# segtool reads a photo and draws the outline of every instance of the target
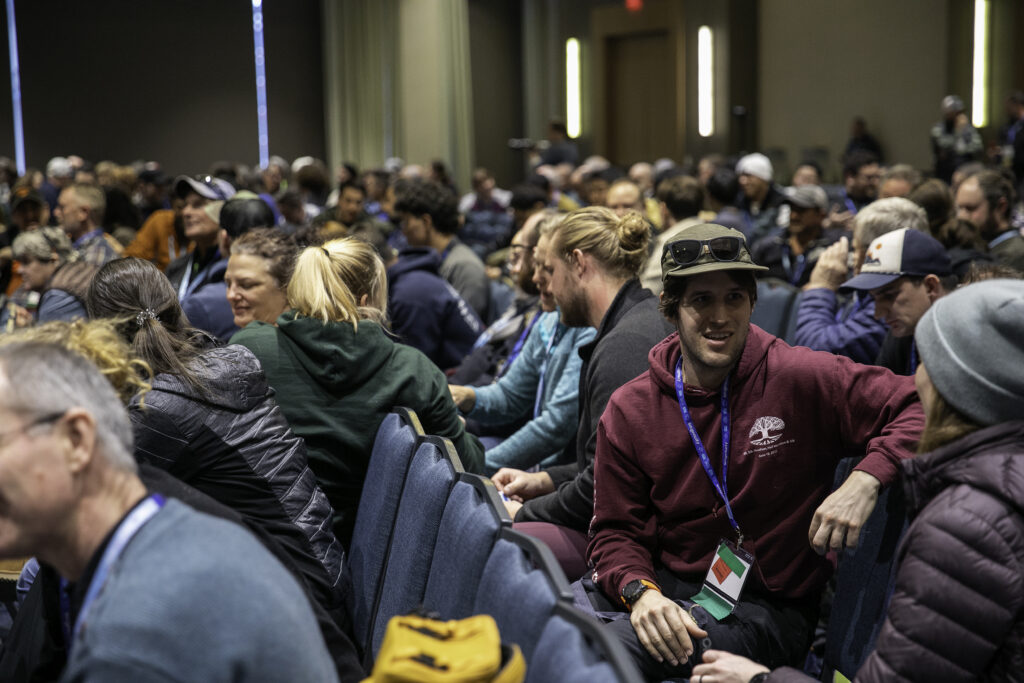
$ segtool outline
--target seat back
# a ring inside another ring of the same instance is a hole
[[[473,610],[474,614],[489,614],[495,619],[504,642],[518,644],[529,664],[537,646],[543,626],[553,613],[557,602],[571,603],[573,596],[568,583],[549,548],[540,541],[509,528],[503,528],[489,556],[479,583]]]
[[[346,571],[353,585],[351,610],[354,634],[361,647],[368,641],[385,562],[407,470],[418,439],[424,434],[419,421],[412,409],[397,408],[384,419],[376,435],[356,517],[352,541],[346,559]]]
[[[419,437],[419,444],[408,469],[385,565],[378,603],[373,620],[371,648],[366,648],[364,652],[375,657],[382,641],[388,621],[392,616],[409,613],[421,605],[444,509],[457,475],[463,468],[452,444],[448,439],[435,436]]]
[[[643,679],[624,647],[608,630],[589,616],[572,606],[559,602],[542,630],[532,657],[527,664],[527,683],[557,680],[569,683],[640,683]]]
[[[881,491],[874,510],[861,531],[856,549],[845,549],[840,557],[835,583],[836,587],[827,628],[824,664],[824,671],[829,681],[837,671],[851,680],[872,650],[885,618],[897,570],[896,555],[902,537],[907,527],[905,497],[901,486],[895,485]]]
[[[758,300],[751,316],[751,322],[773,335],[781,338],[790,343],[795,330],[796,306],[800,293],[799,289],[777,278],[766,278],[758,280],[757,291]]]
[[[494,323],[505,311],[512,303],[515,297],[515,291],[506,283],[496,280],[491,280],[489,285],[490,291],[490,297],[487,315],[484,321],[485,326]]]
[[[470,473],[461,473],[451,491],[441,521],[423,600],[423,608],[429,612],[436,612],[442,620],[459,619],[471,616],[478,585],[492,548],[502,526],[511,526],[511,520],[501,504],[499,494],[490,480]]]

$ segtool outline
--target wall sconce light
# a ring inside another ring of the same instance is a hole
[[[581,95],[580,62],[580,44],[576,38],[571,38],[566,41],[566,101],[567,133],[570,138],[578,138],[581,133]]]
[[[988,91],[989,21],[989,0],[975,0],[974,28],[973,69],[972,107],[972,123],[977,128],[981,128],[987,125]]]
[[[714,95],[713,70],[713,39],[712,30],[707,26],[701,26],[698,31],[698,131],[701,137],[710,137],[714,131],[714,107],[713,103]]]

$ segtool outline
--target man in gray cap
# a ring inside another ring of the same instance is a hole
[[[924,420],[911,379],[831,354],[791,347],[749,323],[756,296],[754,273],[765,270],[752,262],[740,232],[708,223],[689,229],[683,238],[666,245],[662,257],[664,287],[660,309],[678,331],[650,350],[649,370],[613,393],[598,429],[594,505],[589,552],[594,581],[608,600],[630,610],[629,618],[610,623],[648,678],[686,677],[703,650],[712,646],[753,658],[771,666],[804,660],[816,622],[819,596],[832,568],[823,553],[857,544],[859,532],[873,509],[879,489],[895,480],[900,459],[911,457]],[[840,488],[829,496],[838,460],[858,453],[864,457]]]
[[[778,278],[798,287],[807,284],[818,258],[827,247],[839,240],[843,233],[840,229],[825,229],[823,224],[828,211],[828,198],[826,193],[819,185],[805,185],[789,188],[785,192],[786,202],[790,207],[788,226],[784,232],[766,237],[753,244],[751,251],[754,262],[768,268],[767,276]]]

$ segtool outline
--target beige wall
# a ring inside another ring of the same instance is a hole
[[[850,121],[856,115],[864,115],[870,129],[882,143],[888,161],[906,162],[923,169],[931,168],[928,128],[939,116],[939,104],[945,93],[947,73],[947,0],[859,0],[853,3],[836,0],[761,0],[759,36],[759,137],[761,149],[781,148],[786,151],[790,168],[801,159],[803,147],[820,145],[830,149],[830,163],[825,175],[835,179],[839,168],[838,160],[848,139]],[[960,93],[968,102],[970,93]]]

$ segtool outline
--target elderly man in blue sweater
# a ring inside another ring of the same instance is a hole
[[[69,599],[64,610],[64,635],[70,654],[61,681],[135,682],[165,680],[332,681],[339,680],[309,603],[298,583],[250,533],[233,523],[207,516],[176,500],[148,492],[138,475],[132,453],[132,431],[126,410],[106,378],[83,357],[49,343],[12,343],[0,349],[0,558],[35,557],[58,572],[69,584]]]

